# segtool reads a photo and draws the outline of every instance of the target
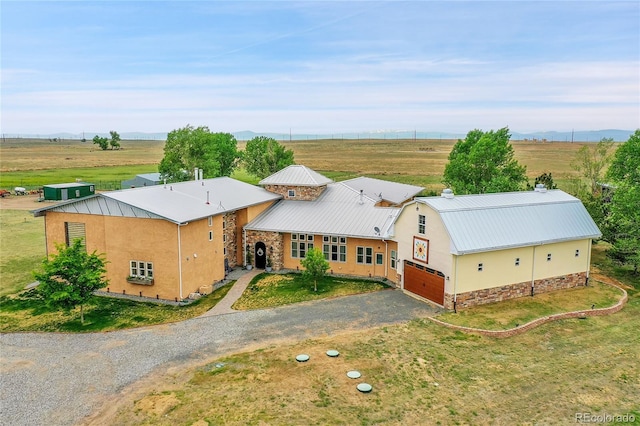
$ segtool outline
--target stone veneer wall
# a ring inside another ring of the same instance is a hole
[[[531,281],[519,283],[457,294],[456,308],[463,308],[528,296],[531,296]],[[572,288],[585,285],[587,280],[586,272],[582,272],[566,275],[536,280],[534,286],[534,295],[540,293],[544,293],[556,290]],[[453,307],[454,294],[445,293],[444,308],[453,310]]]
[[[267,251],[267,256],[271,258],[273,270],[279,270],[283,268],[284,242],[283,234],[276,232],[246,230],[246,244],[250,245],[251,252],[253,255],[253,265],[255,265],[255,244],[260,241],[265,244]]]
[[[318,186],[305,186],[283,185],[265,185],[264,188],[269,191],[283,196],[286,199],[309,201],[312,201],[318,198],[326,188],[326,185]],[[295,190],[295,197],[289,197],[288,192],[290,190]]]
[[[223,216],[223,220],[225,225],[223,229],[223,234],[225,235],[226,239],[224,246],[226,250],[226,259],[228,259],[229,267],[232,268],[236,267],[238,263],[238,253],[239,253],[237,245],[236,216],[236,212],[230,212],[232,213],[227,213]]]

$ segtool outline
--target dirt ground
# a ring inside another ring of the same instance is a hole
[[[44,207],[53,203],[49,201],[38,202],[39,195],[25,195],[21,196],[13,195],[8,196],[0,198],[0,209],[21,210],[33,210]]]

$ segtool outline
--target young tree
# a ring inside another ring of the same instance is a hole
[[[443,182],[456,193],[463,194],[470,194],[487,193],[522,190],[527,182],[525,166],[520,165],[514,157],[513,147],[509,144],[510,136],[508,128],[503,128],[495,131],[484,132],[478,129],[469,132],[464,140],[459,140],[454,146],[449,156],[449,161],[445,167]]]
[[[584,178],[586,178],[589,183],[592,193],[596,194],[600,192],[599,184],[602,180],[604,171],[611,161],[612,156],[611,149],[613,148],[614,142],[612,138],[603,138],[594,146],[585,145],[579,149],[571,165]]]
[[[205,125],[197,128],[188,125],[183,128],[174,130],[168,134],[167,140],[164,149],[164,156],[159,165],[159,172],[167,179],[171,181],[184,181],[189,179],[194,168],[202,168],[204,177],[209,178],[221,176],[228,176],[233,172],[239,155],[237,149],[237,142],[234,136],[228,133],[212,133]]]
[[[115,149],[120,149],[120,143],[121,139],[119,134],[115,131],[110,131],[111,139],[109,142],[112,150]]]
[[[247,142],[245,150],[243,154],[243,162],[248,172],[260,178],[264,178],[290,165],[294,164],[294,154],[292,150],[286,148],[271,137],[257,136]]]
[[[109,146],[109,142],[107,138],[96,135],[93,139],[93,143],[98,145],[102,150],[107,150],[108,146]]]
[[[302,274],[306,278],[314,281],[314,292],[317,292],[317,281],[323,277],[329,268],[329,263],[325,258],[323,252],[318,248],[314,248],[306,252],[306,257],[301,260],[301,264],[305,269]]]
[[[90,298],[95,290],[105,287],[109,283],[103,277],[106,272],[104,256],[95,253],[88,254],[81,239],[75,239],[69,248],[62,244],[56,246],[58,253],[49,259],[45,258],[43,262],[43,272],[34,272],[35,279],[39,281],[38,292],[44,296],[48,306],[71,309],[80,304],[81,323],[84,324],[83,304]]]

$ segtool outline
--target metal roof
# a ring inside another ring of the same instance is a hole
[[[33,211],[37,215],[50,210],[61,209],[68,212],[85,209],[87,213],[98,214],[153,217],[163,218],[176,223],[184,223],[210,216],[228,212],[258,204],[279,199],[282,196],[267,191],[262,188],[235,180],[227,177],[135,188],[98,194],[105,200],[101,201],[95,201],[85,198],[80,200],[58,204]],[[106,199],[117,203],[109,203]]]
[[[304,186],[324,186],[334,181],[305,166],[301,165],[291,165],[267,177],[259,182],[260,185],[281,185]]]
[[[361,196],[359,192],[340,182],[328,185],[326,189],[317,199],[312,201],[282,200],[260,215],[245,227],[249,230],[258,230],[280,232],[294,232],[324,235],[334,235],[369,238],[387,238],[389,234],[389,228],[399,212],[400,208],[385,208],[375,207],[376,201],[366,196]],[[375,232],[376,226],[381,232]]]
[[[73,182],[71,183],[51,184],[43,185],[43,187],[54,188],[62,188],[62,189],[66,188],[83,187],[87,186],[94,185],[94,184],[86,182]]]
[[[416,198],[417,202],[428,205],[438,212],[451,238],[451,253],[462,254],[519,247],[590,238],[599,238],[602,234],[580,200],[560,190],[550,190],[545,192],[534,191],[458,196],[451,198],[438,197]]]
[[[360,177],[343,181],[342,183],[358,191],[363,190],[366,195],[375,200],[385,200],[395,204],[399,204],[419,194],[424,188],[417,186],[376,179],[367,177]]]

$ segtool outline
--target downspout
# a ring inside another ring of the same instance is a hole
[[[247,248],[246,237],[246,230],[244,226],[243,228],[243,244],[242,248],[243,254],[243,262],[245,269],[247,265],[247,253],[246,246]]]
[[[453,303],[454,313],[457,313],[457,307],[456,309],[457,301],[457,290],[458,272],[457,274],[458,266],[458,260],[459,256],[457,255],[456,254],[455,263],[455,267],[454,271],[455,275],[454,282],[454,298]]]
[[[384,239],[381,240],[385,243],[385,247],[384,270],[384,274],[385,278],[388,278],[388,260],[389,262],[388,253],[388,244],[386,240]]]
[[[592,239],[589,239],[588,249],[587,258],[586,273],[586,277],[585,286],[588,286],[589,282],[590,270],[591,257],[592,245]]]
[[[179,282],[179,295],[181,301],[182,299],[183,289],[182,270],[182,266],[181,245],[181,224],[178,224],[178,260]]]
[[[532,298],[534,296],[535,276],[536,253],[536,246],[534,246],[533,249],[532,269],[531,288],[531,294]]]

